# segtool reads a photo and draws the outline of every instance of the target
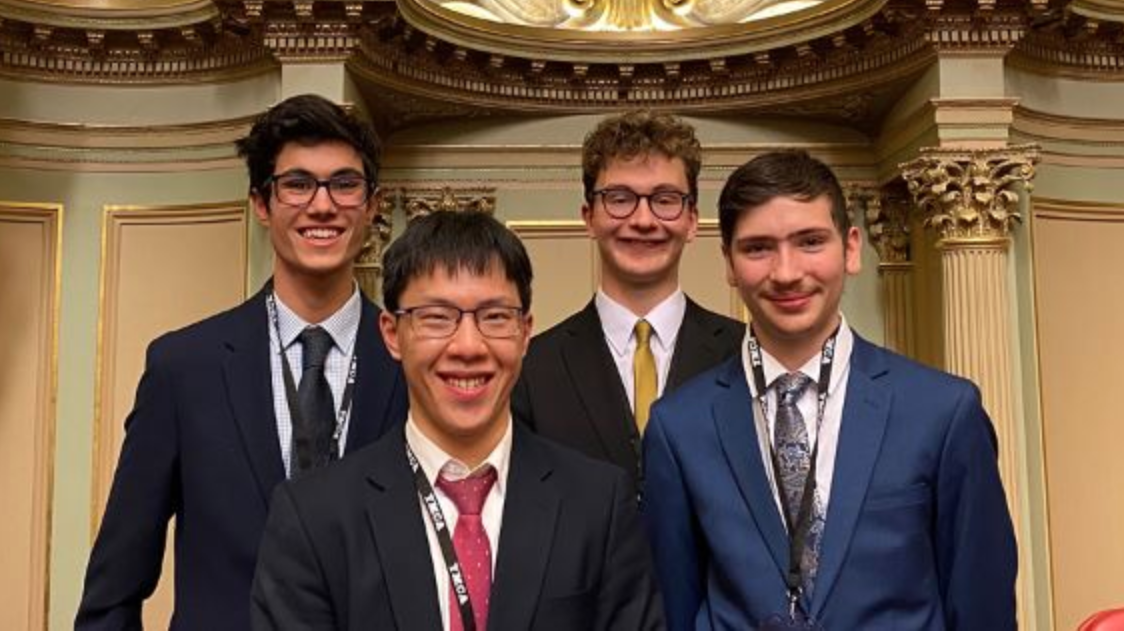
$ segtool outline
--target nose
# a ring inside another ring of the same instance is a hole
[[[449,342],[448,349],[450,354],[460,357],[475,357],[486,353],[486,345],[485,338],[480,332],[475,320],[475,314],[468,312],[463,314]]]
[[[308,212],[320,214],[323,213],[330,213],[335,211],[335,205],[331,197],[327,184],[320,184],[317,189],[307,207]]]
[[[771,275],[774,282],[780,285],[785,285],[792,284],[800,280],[803,273],[800,265],[798,253],[795,252],[786,244],[779,246],[775,257]]]
[[[658,225],[658,220],[652,211],[651,206],[650,197],[642,197],[637,202],[637,207],[633,213],[629,217],[629,223],[635,228],[643,230],[650,230]]]

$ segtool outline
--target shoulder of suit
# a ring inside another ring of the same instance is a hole
[[[164,333],[152,341],[148,352],[155,357],[174,357],[184,354],[194,358],[208,349],[210,343],[229,338],[233,333],[243,328],[248,321],[255,318],[255,310],[262,310],[258,315],[262,323],[267,323],[265,304],[260,293],[238,305],[178,329]]]
[[[551,327],[533,336],[530,344],[529,353],[533,352],[537,349],[549,348],[557,345],[564,344],[569,337],[569,332],[579,326],[583,320],[589,317],[586,307],[568,316],[563,320]]]
[[[520,439],[515,445],[523,444],[522,449],[533,449],[553,470],[552,477],[557,475],[567,483],[563,486],[579,493],[588,493],[595,488],[609,488],[618,477],[626,476],[624,470],[614,464],[590,457],[583,453],[527,429],[517,429]]]
[[[926,383],[926,389],[947,389],[955,391],[976,388],[970,380],[930,366],[864,339],[855,332],[855,347],[852,353],[852,367],[861,360],[856,359],[856,354],[868,354],[877,355],[895,382],[911,384]]]

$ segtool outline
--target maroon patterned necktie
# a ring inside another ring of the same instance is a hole
[[[457,508],[459,515],[454,531],[453,542],[456,553],[468,590],[476,625],[475,629],[479,631],[486,630],[492,577],[492,559],[491,546],[480,515],[487,496],[498,476],[494,468],[489,467],[487,471],[481,475],[456,481],[451,481],[439,476],[437,485],[452,501]],[[449,613],[450,630],[464,630],[460,609],[456,594],[450,584],[449,595],[450,602]]]

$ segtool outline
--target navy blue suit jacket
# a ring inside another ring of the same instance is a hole
[[[923,366],[855,337],[816,587],[803,606],[826,629],[1016,629],[1014,588],[1017,560],[1013,530],[997,468],[996,437],[976,387],[967,381]],[[644,506],[670,629],[753,629],[771,614],[787,612],[784,573],[788,566],[788,538],[766,475],[741,356],[736,356],[656,403],[644,440],[647,471]]]
[[[191,629],[249,629],[250,587],[273,488],[285,479],[272,395],[268,320],[263,291],[240,306],[160,338],[151,343],[133,409],[126,421],[126,434],[103,521],[90,558],[82,601],[74,624],[79,629],[141,629],[142,602],[152,594],[160,577],[168,520],[175,516],[175,606],[171,627]],[[378,308],[364,298],[356,345],[358,373],[345,453],[371,442],[405,419],[407,404],[405,384],[399,366],[389,355],[377,330]]]

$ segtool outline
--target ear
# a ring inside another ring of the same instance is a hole
[[[271,216],[267,198],[263,197],[259,191],[255,189],[250,194],[250,201],[255,217],[260,224],[267,227],[270,225]]]
[[[725,264],[726,282],[731,287],[737,287],[733,264],[729,247],[728,245],[722,244],[721,249]]]
[[[698,216],[698,210],[696,204],[692,201],[689,208],[686,212],[688,216],[688,220],[690,223],[686,237],[686,241],[690,242],[694,240],[697,234],[699,217]]]
[[[845,270],[848,275],[856,275],[861,271],[862,255],[862,242],[861,231],[853,225],[848,231],[844,241]]]
[[[384,343],[392,357],[397,361],[401,362],[402,357],[399,346],[398,335],[398,318],[393,314],[385,310],[380,313],[379,322],[379,327]]]
[[[587,202],[582,205],[581,212],[582,219],[587,229],[587,233],[591,238],[595,237],[592,226],[593,216],[594,211],[590,203]]]
[[[525,317],[525,321],[522,338],[523,351],[522,355],[525,357],[529,347],[529,341],[533,333],[533,314],[528,312]]]

